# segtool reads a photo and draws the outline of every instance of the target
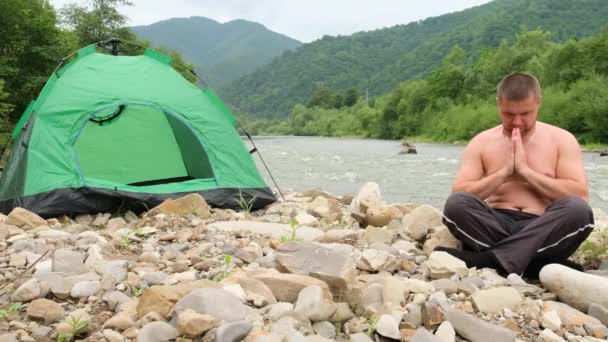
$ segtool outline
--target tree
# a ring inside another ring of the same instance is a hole
[[[357,103],[359,96],[358,91],[354,88],[350,88],[346,93],[344,97],[343,102],[344,106],[351,107]]]
[[[117,7],[123,5],[129,6],[133,4],[127,0],[89,0],[90,6],[81,6],[76,3],[71,3],[61,8],[62,23],[75,31],[78,38],[80,46],[84,46],[115,37],[124,40],[135,41],[135,35],[125,26],[127,22],[128,18],[119,12]]]
[[[5,88],[9,95],[5,97],[4,102],[13,106],[13,110],[9,114],[9,120],[14,123],[30,101],[34,99],[62,57],[66,55],[71,40],[68,34],[62,31],[56,26],[57,18],[54,10],[46,0],[1,0],[0,5],[0,55],[0,78],[5,80]]]
[[[4,132],[8,132],[10,128],[8,117],[9,113],[10,113],[14,106],[10,103],[6,103],[5,100],[8,96],[8,93],[4,91],[4,84],[5,84],[4,80],[0,79],[0,134]]]

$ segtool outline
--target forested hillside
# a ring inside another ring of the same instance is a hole
[[[487,49],[473,61],[469,62],[469,53],[458,46],[454,47],[439,67],[425,78],[403,82],[384,95],[368,101],[355,91],[349,90],[344,94],[328,88],[319,89],[306,101],[294,107],[287,120],[260,121],[248,124],[255,133],[336,136],[352,136],[397,139],[412,138],[441,142],[467,141],[481,131],[499,124],[496,102],[496,86],[502,77],[514,71],[529,71],[539,78],[543,91],[539,120],[567,129],[575,135],[579,141],[587,144],[608,143],[608,43],[608,25],[599,34],[583,39],[571,39],[561,43],[555,43],[550,32],[538,30],[529,31],[525,30],[512,38],[513,43],[503,43],[497,48]]]
[[[608,7],[605,0],[496,0],[490,3],[463,11],[389,28],[339,37],[327,37],[288,52],[271,63],[221,89],[222,97],[233,106],[237,113],[249,114],[253,117],[277,118],[286,117],[294,105],[306,101],[314,91],[323,86],[340,91],[353,88],[360,92],[368,89],[371,96],[383,94],[401,81],[425,77],[438,67],[454,45],[459,45],[466,53],[466,62],[474,61],[488,48],[497,47],[504,38],[512,43],[515,35],[524,25],[530,29],[540,28],[552,33],[551,40],[562,41],[571,37],[581,37],[597,34],[608,17]]]
[[[234,20],[223,24],[211,19],[203,17],[192,17],[188,18],[174,18],[149,25],[130,28],[139,38],[151,41],[154,46],[160,46],[179,51],[184,57],[195,65],[198,72],[204,80],[212,86],[218,87],[254,71],[258,67],[269,63],[274,57],[279,56],[284,52],[295,48],[301,45],[299,41],[269,30],[260,24],[244,20]]]

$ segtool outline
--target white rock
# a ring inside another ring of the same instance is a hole
[[[364,223],[366,219],[366,214],[367,210],[371,207],[377,207],[382,205],[383,203],[378,184],[371,182],[367,182],[361,187],[356,195],[351,202],[350,208],[351,216],[361,223]]]
[[[510,287],[499,287],[479,291],[478,291],[471,296],[475,305],[479,311],[486,313],[496,313],[501,311],[506,307],[514,311],[523,300],[518,291]]]
[[[295,218],[295,219],[299,225],[314,227],[318,227],[319,223],[318,219],[311,215],[307,213],[299,213]]]
[[[456,334],[454,329],[450,322],[446,321],[444,321],[444,322],[440,324],[435,333],[435,336],[439,338],[443,342],[454,342],[455,340],[455,336]]]
[[[431,278],[433,279],[448,278],[457,273],[460,277],[465,277],[468,273],[468,269],[466,266],[465,262],[445,252],[441,251],[437,251],[430,254],[427,265],[431,273]]]
[[[322,288],[318,286],[312,285],[303,289],[298,296],[294,311],[298,314],[313,321],[324,321],[329,319],[336,311],[336,306],[330,301],[324,298],[324,293]]]
[[[404,217],[402,225],[405,226],[407,234],[416,240],[420,241],[426,236],[430,228],[435,227],[442,224],[442,213],[437,209],[427,205],[421,205],[412,211],[408,216]]]
[[[71,290],[71,296],[75,298],[79,298],[88,297],[93,295],[97,293],[100,289],[100,281],[82,281],[75,284],[74,285]]]
[[[548,329],[544,329],[539,335],[539,341],[546,342],[565,342],[565,340],[554,332]]]
[[[401,335],[399,329],[399,325],[391,315],[383,314],[379,319],[376,326],[376,332],[382,336],[394,339],[401,340]]]
[[[570,305],[583,312],[587,312],[589,306],[592,302],[608,308],[608,278],[593,275],[577,271],[565,266],[557,264],[551,264],[544,267],[540,273],[540,279],[545,288],[557,295],[560,301]]]
[[[559,332],[562,324],[561,320],[558,314],[555,310],[552,310],[548,311],[544,311],[542,315],[541,322],[540,322],[543,328],[550,329],[550,330],[555,332]]]
[[[394,256],[386,252],[374,249],[367,249],[362,252],[356,262],[357,267],[364,270],[377,272],[378,271],[383,271],[392,272],[398,267],[399,263],[398,259]]]

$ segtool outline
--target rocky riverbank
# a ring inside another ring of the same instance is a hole
[[[385,204],[375,183],[367,183],[353,199],[314,190],[287,195],[287,201],[253,213],[208,208],[202,196],[192,195],[166,202],[139,217],[131,212],[120,215],[103,214],[45,219],[18,208],[0,220],[0,342],[25,341],[237,341],[399,341],[598,341],[608,338],[608,270],[577,272],[556,264],[543,268],[540,283],[529,283],[513,274],[505,278],[488,269],[468,269],[463,262],[443,252],[431,252],[438,245],[455,246],[459,244],[441,222],[441,211],[423,204]],[[606,224],[605,214],[599,213],[597,223]]]

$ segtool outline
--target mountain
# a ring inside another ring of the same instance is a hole
[[[513,39],[523,26],[532,29],[540,28],[553,34],[552,38],[557,42],[572,37],[582,37],[598,33],[602,25],[608,23],[608,7],[605,0],[496,0],[489,3],[469,9],[403,25],[345,36],[331,37],[327,36],[292,51],[288,51],[268,64],[220,89],[221,97],[232,105],[238,113],[245,113],[258,118],[285,118],[295,103],[305,103],[316,88],[323,86],[343,91],[353,87],[362,93],[368,88],[370,95],[383,94],[403,80],[425,77],[438,66],[455,44],[466,50],[467,60],[471,61],[478,57],[484,49],[498,46],[504,39]]]
[[[139,38],[151,41],[153,45],[178,50],[186,60],[197,66],[197,72],[202,79],[212,86],[218,87],[253,71],[257,68],[270,62],[273,58],[281,55],[286,51],[297,48],[303,43],[284,35],[269,30],[261,24],[244,20],[234,20],[223,24],[211,19],[203,17],[192,17],[188,18],[175,18],[144,26],[137,26],[130,28]]]

